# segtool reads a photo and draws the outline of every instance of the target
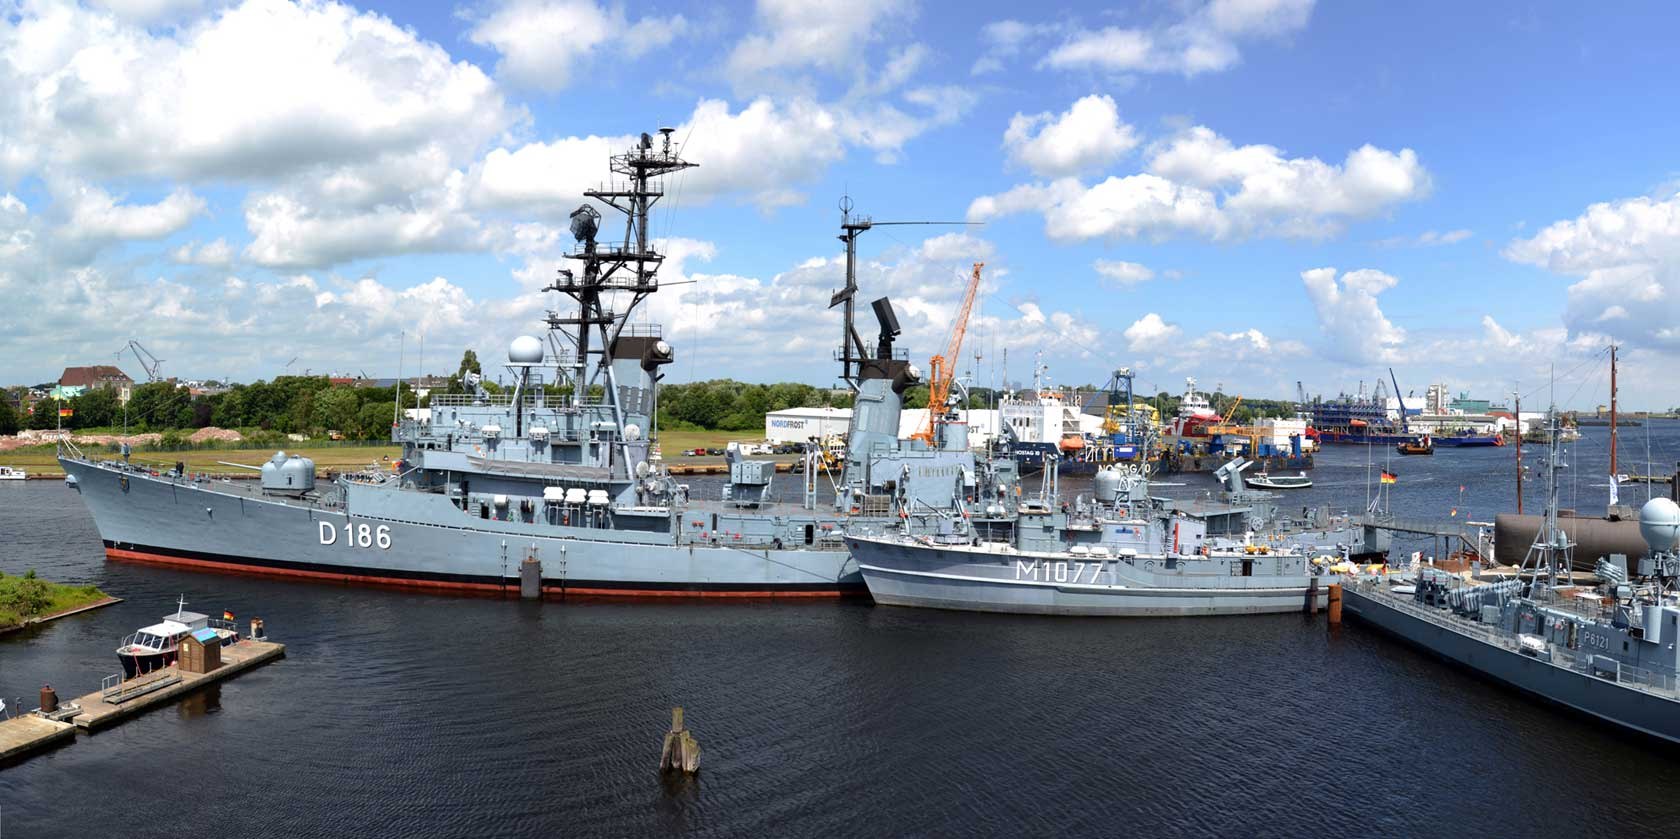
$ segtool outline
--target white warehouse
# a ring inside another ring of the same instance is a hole
[[[820,439],[830,436],[844,437],[847,433],[851,416],[851,409],[823,407],[809,408],[800,407],[767,413],[765,420],[765,440],[774,443],[800,443],[814,437]],[[996,432],[998,413],[994,410],[977,410],[969,412],[958,412],[968,416],[971,425],[970,442],[973,446],[984,446]],[[906,409],[901,414],[900,437],[905,438],[916,432],[926,421],[927,409]]]
[[[848,430],[852,409],[827,407],[796,407],[768,413],[765,417],[765,440],[776,443],[801,443],[813,438],[821,439],[830,436],[844,437]]]

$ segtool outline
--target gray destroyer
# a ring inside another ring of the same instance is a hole
[[[1599,586],[1568,585],[1571,544],[1557,520],[1557,434],[1551,438],[1551,492],[1544,525],[1525,560],[1522,574],[1510,579],[1475,579],[1424,566],[1413,580],[1386,578],[1351,579],[1344,592],[1344,609],[1352,617],[1487,678],[1618,727],[1672,743],[1680,743],[1680,530],[1680,506],[1665,498],[1651,499],[1639,512],[1639,527],[1649,552],[1630,566],[1625,555],[1609,555],[1596,563]]]
[[[841,226],[847,254],[845,285],[830,302],[843,310],[842,374],[856,394],[846,459],[837,476],[822,471],[813,451],[796,501],[780,501],[771,490],[775,464],[730,454],[728,483],[716,498],[696,498],[661,465],[654,428],[661,370],[675,355],[657,326],[630,323],[630,314],[657,289],[662,256],[649,239],[648,210],[662,195],[662,177],[689,167],[671,148],[669,129],[610,160],[616,182],[585,194],[623,214],[622,241],[599,241],[601,214],[587,203],[571,214],[576,270],[563,270],[549,288],[572,304],[546,316],[546,339],[522,335],[509,348],[513,392],[434,395],[427,414],[394,423],[393,438],[404,447],[399,472],[372,470],[319,484],[309,459],[276,454],[257,481],[214,480],[177,469],[157,473],[119,460],[95,460],[66,443],[58,459],[92,513],[109,558],[327,580],[502,593],[536,589],[545,594],[815,596],[865,593],[862,579],[841,538],[842,530],[859,522],[883,525],[913,505],[950,506],[983,491],[965,438],[934,445],[897,439],[903,391],[920,380],[902,349],[894,348],[899,326],[886,297],[872,303],[882,330],[874,346],[867,346],[854,325],[856,239],[873,224],[845,208]],[[819,504],[818,480],[833,482],[834,501]]]

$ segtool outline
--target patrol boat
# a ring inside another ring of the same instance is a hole
[[[854,326],[856,241],[873,223],[842,203],[842,237],[846,244],[845,285],[829,303],[843,310],[842,376],[855,391],[846,458],[837,477],[819,468],[813,451],[795,500],[782,501],[772,489],[775,464],[730,453],[728,483],[714,496],[702,499],[668,473],[657,453],[654,423],[661,370],[675,355],[657,327],[629,322],[638,305],[659,290],[660,255],[649,238],[649,209],[663,194],[661,178],[692,166],[673,152],[668,128],[660,141],[643,134],[637,147],[610,159],[617,182],[584,194],[623,214],[623,241],[600,242],[601,213],[588,203],[570,214],[576,270],[562,270],[547,290],[564,296],[571,305],[546,315],[547,340],[525,335],[513,340],[508,354],[511,393],[434,394],[427,414],[394,423],[393,438],[403,446],[399,472],[371,469],[318,485],[312,461],[277,453],[254,483],[207,479],[178,468],[158,475],[117,460],[96,461],[65,442],[58,459],[95,519],[109,557],[193,568],[228,569],[326,580],[521,594],[815,596],[865,593],[864,584],[840,537],[854,521],[883,523],[912,503],[946,507],[978,489],[966,437],[941,446],[897,439],[903,394],[920,376],[894,342],[900,330],[889,299],[872,302],[882,332],[870,348]],[[818,504],[818,480],[835,482],[833,505]]]
[[[1517,577],[1487,581],[1424,566],[1413,581],[1386,577],[1351,579],[1344,592],[1344,609],[1353,617],[1487,678],[1618,727],[1672,743],[1680,743],[1680,539],[1680,507],[1667,498],[1653,498],[1640,510],[1639,525],[1648,553],[1630,566],[1625,555],[1610,555],[1596,563],[1597,587],[1569,585],[1571,543],[1558,524],[1558,434],[1550,442],[1550,496],[1544,521]]]
[[[1319,554],[1302,544],[1261,542],[1208,535],[1206,521],[1185,514],[1150,496],[1147,476],[1132,467],[1108,467],[1093,478],[1094,498],[1061,503],[1052,489],[1022,501],[1004,494],[947,510],[913,512],[895,527],[872,531],[859,526],[845,535],[873,598],[882,604],[993,612],[1105,616],[1218,615],[1296,611],[1326,602],[1334,557]],[[1008,480],[987,480],[985,485],[1007,489]]]

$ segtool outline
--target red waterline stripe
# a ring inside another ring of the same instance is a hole
[[[364,574],[353,574],[273,567],[215,560],[201,560],[106,546],[107,558],[195,570],[215,570],[242,575],[299,578],[386,587],[422,589],[432,591],[459,591],[477,593],[493,593],[518,592],[518,582],[503,584],[425,580]],[[544,584],[543,593],[588,597],[647,597],[696,599],[719,598],[833,598],[866,595],[866,590],[851,591],[838,589],[813,591],[763,590],[688,590],[581,587]]]

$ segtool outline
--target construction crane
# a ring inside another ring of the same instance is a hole
[[[968,320],[979,286],[984,263],[976,261],[944,352],[931,358],[928,410],[928,418],[922,429],[911,437],[932,444],[936,417],[943,413],[948,399]]]
[[[131,339],[126,346],[117,352],[118,358],[125,352],[131,353],[142,366],[149,382],[157,382],[162,380],[160,370],[162,361],[135,340]]]
[[[1238,394],[1232,403],[1221,420],[1221,425],[1228,425],[1231,421],[1241,404],[1243,399],[1242,395]]]

